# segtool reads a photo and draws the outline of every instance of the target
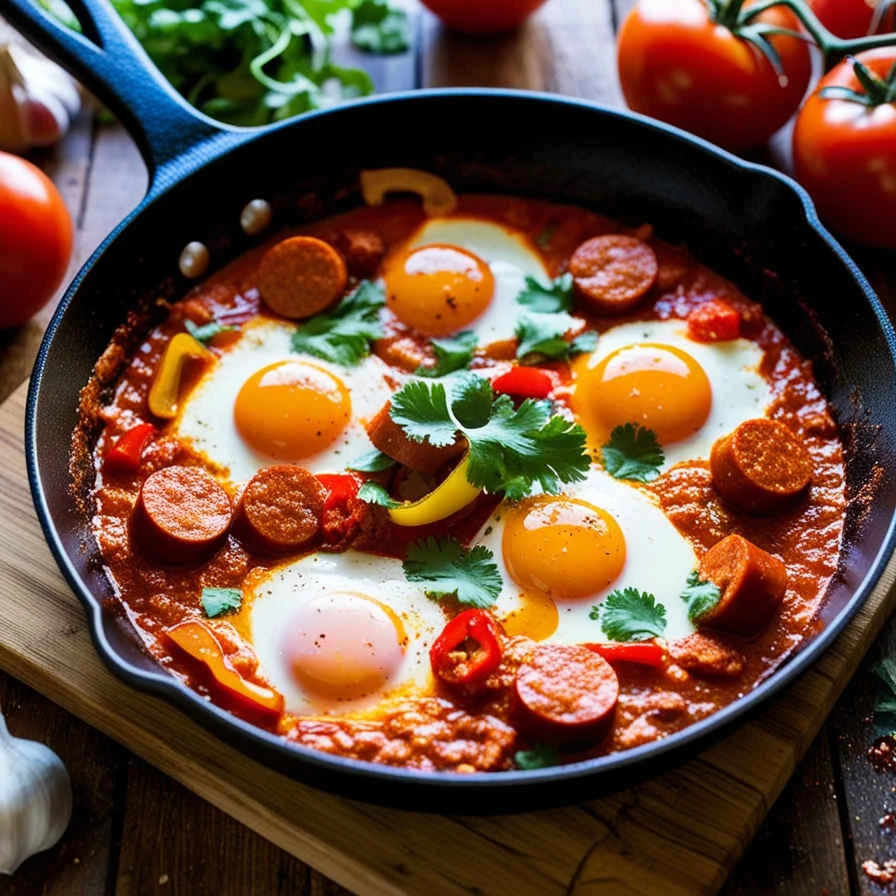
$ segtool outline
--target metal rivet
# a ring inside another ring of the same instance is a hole
[[[210,254],[208,249],[202,242],[194,241],[186,245],[179,258],[179,267],[182,274],[187,278],[196,279],[204,275],[210,265]]]
[[[272,219],[272,207],[267,201],[260,199],[254,199],[244,207],[240,215],[240,224],[245,233],[249,235],[257,235],[264,231],[270,224]]]

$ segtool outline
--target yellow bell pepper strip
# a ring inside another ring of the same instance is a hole
[[[284,698],[279,692],[244,679],[231,665],[213,631],[201,622],[193,620],[180,623],[166,630],[168,639],[190,657],[205,666],[213,678],[215,684],[222,692],[245,708],[269,716],[280,716],[284,708]]]
[[[189,333],[177,333],[167,345],[149,392],[148,401],[150,411],[157,417],[168,419],[175,417],[178,408],[180,387],[184,368],[189,359],[213,360],[215,356]]]
[[[429,216],[447,215],[457,207],[457,197],[446,181],[436,175],[415,169],[405,168],[385,168],[362,171],[360,175],[361,193],[367,205],[379,205],[383,203],[386,194],[390,192],[412,192],[421,196],[425,213]]]
[[[466,477],[469,466],[469,455],[465,454],[459,463],[442,483],[422,498],[416,501],[402,503],[388,510],[389,517],[395,524],[403,526],[421,526],[444,519],[468,505],[481,493],[482,489],[470,483]]]

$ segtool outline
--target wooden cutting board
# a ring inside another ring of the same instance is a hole
[[[169,704],[131,689],[110,674],[93,650],[82,609],[61,577],[46,546],[32,508],[22,448],[25,393],[23,386],[0,409],[0,667],[55,701],[264,836],[348,888],[363,894],[441,894],[484,893],[490,896],[550,896],[554,894],[656,894],[690,896],[717,891],[786,782],[896,601],[896,561],[891,560],[869,601],[819,662],[757,717],[674,770],[619,793],[561,809],[497,817],[438,816],[383,808],[332,796],[297,783],[266,768],[213,737]]]

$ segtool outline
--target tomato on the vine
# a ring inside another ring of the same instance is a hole
[[[844,38],[856,38],[869,34],[876,9],[886,3],[890,8],[885,12],[876,32],[890,32],[896,27],[892,5],[885,0],[809,0],[809,5],[823,25],[836,36]]]
[[[0,152],[0,328],[23,324],[52,298],[66,273],[72,250],[73,227],[70,216],[60,195],[51,180],[33,164],[15,155]]]
[[[780,29],[799,31],[800,22],[787,8],[770,8],[753,18],[742,0],[639,0],[622,25],[618,41],[618,71],[626,103],[635,111],[666,121],[737,152],[760,146],[792,116],[807,90],[811,73],[810,48],[802,39],[776,32]],[[775,71],[774,56],[779,60],[780,71]]]
[[[864,73],[848,60],[839,64],[823,78],[798,115],[793,134],[794,166],[796,177],[813,197],[823,220],[839,233],[853,240],[872,246],[896,248],[896,47],[864,51],[854,61],[865,68]]]
[[[422,0],[423,4],[441,19],[445,26],[451,29],[473,34],[487,34],[505,32],[519,27],[546,0],[503,0],[503,2],[483,2],[483,0]]]

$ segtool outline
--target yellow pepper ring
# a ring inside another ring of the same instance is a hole
[[[447,182],[437,175],[411,168],[387,168],[362,171],[360,175],[361,193],[367,205],[381,205],[388,192],[413,192],[421,196],[425,213],[429,216],[447,215],[457,207],[457,197]]]
[[[148,397],[149,410],[156,416],[167,420],[176,416],[179,399],[180,386],[184,368],[188,358],[213,359],[214,355],[189,333],[178,333],[169,341],[150,389]]]
[[[402,526],[419,526],[445,519],[469,504],[481,493],[482,489],[470,483],[466,477],[469,466],[469,455],[465,454],[459,463],[442,483],[422,498],[413,502],[406,502],[396,507],[390,508],[388,512],[392,522]]]

